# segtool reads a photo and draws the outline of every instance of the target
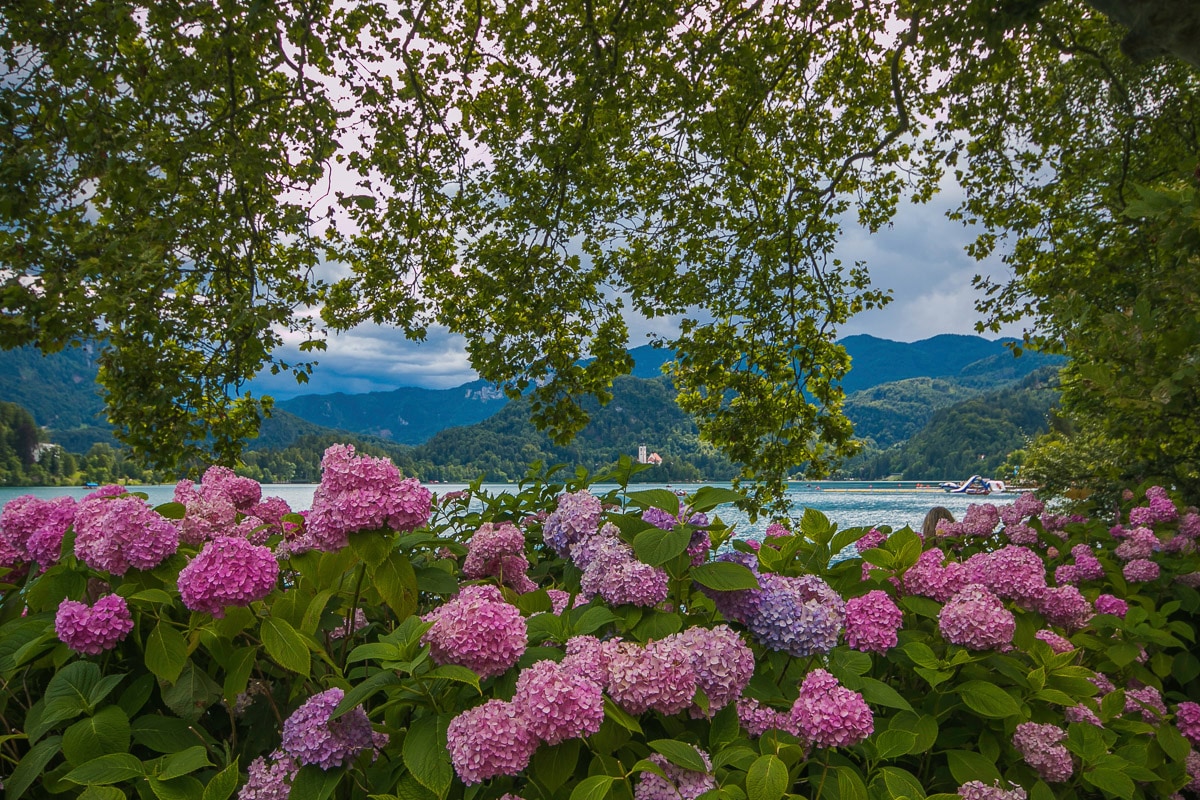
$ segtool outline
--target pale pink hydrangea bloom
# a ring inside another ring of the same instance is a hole
[[[425,615],[423,620],[434,623],[421,639],[430,646],[431,657],[437,664],[458,664],[473,670],[483,678],[499,675],[511,668],[525,651],[527,644],[527,626],[518,609],[505,601],[499,589],[491,585],[464,586],[457,596]]]
[[[134,627],[132,617],[125,599],[119,595],[109,594],[98,599],[91,607],[81,602],[65,600],[60,604],[55,617],[55,631],[58,638],[74,651],[88,655],[95,655],[112,649],[130,633]]]
[[[672,764],[663,756],[657,753],[651,754],[648,759],[659,766],[666,773],[666,778],[651,772],[642,772],[634,789],[633,796],[635,800],[693,800],[706,792],[717,788],[717,783],[708,754],[698,748],[694,748],[707,768],[704,772],[689,770]]]
[[[941,610],[938,619],[940,631],[947,641],[975,650],[1002,648],[1011,644],[1016,625],[1013,613],[1005,607],[1001,601],[983,586],[969,585],[951,598]]]
[[[672,640],[690,659],[698,688],[704,692],[708,702],[709,716],[737,699],[753,676],[755,665],[754,654],[738,633],[726,625],[718,625],[711,628],[693,627],[667,637],[663,641]],[[693,706],[691,715],[698,718],[704,715],[700,709]]]
[[[902,613],[887,593],[881,590],[873,590],[865,595],[846,601],[845,638],[847,644],[853,649],[865,652],[876,652],[882,654],[898,643],[898,631],[902,623]]]
[[[1070,753],[1060,742],[1067,738],[1067,732],[1054,725],[1026,722],[1018,725],[1013,736],[1013,745],[1021,754],[1024,760],[1048,783],[1061,783],[1069,780],[1073,773],[1074,769]]]
[[[335,687],[311,697],[284,721],[281,749],[301,765],[314,765],[324,770],[334,769],[351,763],[363,752],[380,749],[387,744],[388,735],[373,732],[365,711],[359,705],[336,719],[331,719],[333,711],[343,699],[343,690]]]
[[[542,660],[522,671],[517,681],[513,703],[524,717],[530,730],[540,739],[551,746],[573,738],[581,738],[597,733],[604,719],[604,705],[601,685],[584,676],[551,660]]]
[[[638,715],[650,709],[669,715],[683,711],[692,705],[696,687],[696,675],[691,663],[690,655],[675,641],[662,640],[643,646],[630,642],[620,644],[611,655],[608,666],[607,690],[610,696],[616,704],[631,714]]]
[[[191,610],[206,612],[218,618],[223,617],[225,606],[246,606],[255,601],[263,599],[275,589],[279,574],[279,567],[274,554],[269,548],[255,545],[244,539],[232,537],[221,537],[206,543],[198,555],[182,568],[178,577],[178,586],[184,605]]]
[[[1087,723],[1099,727],[1103,727],[1102,722],[1092,709],[1084,705],[1078,705],[1064,709],[1064,719],[1069,723]]]
[[[768,730],[775,729],[799,736],[800,730],[798,722],[790,712],[783,712],[769,707],[763,706],[755,699],[743,696],[737,702],[737,708],[740,725],[753,737],[758,737]]]
[[[500,775],[513,776],[524,770],[539,743],[525,716],[514,703],[493,699],[459,714],[449,724],[447,730],[447,747],[455,772],[465,784],[472,785]]]
[[[141,570],[153,569],[178,550],[179,534],[176,526],[151,509],[141,498],[130,495],[110,497],[94,494],[81,501],[76,512],[74,527],[76,532],[75,555],[90,567],[123,576],[130,568]]]
[[[470,578],[495,577],[521,595],[537,588],[527,575],[529,564],[524,552],[525,540],[523,531],[511,522],[502,522],[498,524],[484,523],[478,528],[468,543],[468,554],[462,566],[463,576]]]
[[[823,669],[816,669],[809,673],[801,684],[798,697],[791,712],[799,727],[800,735],[819,748],[848,747],[862,741],[871,735],[874,729],[873,714],[861,694],[841,686],[835,677]]]

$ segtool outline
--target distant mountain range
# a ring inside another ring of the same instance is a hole
[[[361,394],[309,394],[279,402],[250,449],[258,452],[292,447],[298,440],[325,441],[339,436],[382,445],[393,457],[412,462],[409,467],[450,479],[487,472],[494,477],[513,478],[518,467],[536,459],[573,461],[590,467],[606,463],[644,443],[667,459],[674,477],[724,478],[734,468],[698,441],[694,424],[675,404],[673,390],[661,370],[674,354],[645,345],[630,351],[635,363],[631,377],[619,380],[608,408],[593,408],[593,422],[570,447],[557,448],[529,425],[525,401],[510,401],[497,389],[480,380],[442,391],[411,387]],[[978,399],[982,394],[1015,386],[1033,372],[1063,363],[1061,358],[1026,352],[1018,359],[1011,354],[1008,340],[988,340],[977,336],[943,335],[912,343],[900,343],[863,334],[844,338],[852,366],[843,383],[847,396],[846,411],[869,452],[883,451],[913,439],[940,411]],[[72,452],[84,452],[95,442],[112,440],[95,383],[96,367],[89,351],[76,349],[46,356],[27,348],[0,353],[0,399],[26,407],[53,440]],[[872,469],[905,468],[891,461],[874,460]],[[393,449],[388,443],[410,446],[411,450]],[[991,443],[989,452],[1003,443]]]

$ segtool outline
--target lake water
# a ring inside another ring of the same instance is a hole
[[[813,508],[822,512],[841,528],[887,525],[897,528],[909,525],[918,530],[928,510],[937,505],[947,507],[960,521],[971,504],[1003,505],[1015,501],[1017,494],[993,494],[985,497],[949,494],[936,489],[914,488],[913,482],[825,482],[791,483],[788,495],[793,505],[792,514],[797,520],[806,508]],[[263,495],[283,498],[296,511],[309,509],[316,488],[314,484],[264,484]],[[0,504],[25,494],[48,498],[66,495],[81,498],[93,490],[80,487],[32,487],[9,488],[0,487]],[[738,530],[743,537],[758,539],[767,523],[763,518],[752,524],[744,513],[730,505],[719,507],[715,513]],[[129,487],[135,491],[145,492],[152,506],[172,500],[174,485]],[[694,492],[699,485],[666,486],[661,484],[638,484],[631,487],[631,491],[655,488],[673,488]],[[438,495],[468,488],[465,484],[431,484],[427,486]],[[512,489],[509,484],[484,484],[483,488],[493,494]],[[615,486],[596,483],[592,491],[602,493]]]

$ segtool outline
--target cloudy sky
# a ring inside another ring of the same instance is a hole
[[[999,278],[1007,274],[999,260],[979,263],[967,256],[963,248],[973,237],[960,223],[947,220],[944,211],[956,202],[952,190],[924,206],[902,206],[892,227],[872,236],[858,227],[848,227],[836,255],[846,263],[864,259],[877,287],[893,289],[895,299],[886,308],[860,314],[841,330],[839,335],[866,334],[908,343],[944,333],[974,334],[976,293],[970,279],[981,272]],[[290,376],[264,377],[254,382],[257,389],[282,399],[303,393],[358,393],[412,386],[447,389],[476,379],[467,358],[462,338],[433,328],[425,342],[411,343],[398,330],[365,325],[343,334],[329,336],[327,352],[317,355],[319,363],[306,386],[298,386]],[[671,320],[630,320],[631,347],[645,344],[650,333],[670,333]],[[280,354],[286,360],[302,360],[298,352],[286,349]],[[1020,336],[1019,325],[1003,331],[1003,335]]]

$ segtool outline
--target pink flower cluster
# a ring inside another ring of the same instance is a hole
[[[1098,580],[1103,578],[1105,574],[1103,566],[1097,557],[1093,548],[1086,544],[1078,544],[1072,548],[1071,553],[1075,563],[1058,566],[1055,572],[1056,582],[1060,584],[1074,584],[1084,581]]]
[[[1015,525],[1041,514],[1046,506],[1031,493],[1027,493],[1019,496],[1013,503],[999,508],[999,516],[1006,527]]]
[[[679,648],[688,656],[696,679],[696,685],[704,694],[707,700],[709,715],[736,701],[754,674],[755,662],[753,653],[738,633],[726,625],[717,625],[712,628],[693,627],[668,637],[662,641],[674,640]],[[694,717],[704,716],[700,709],[693,705],[691,712]]]
[[[717,781],[712,772],[712,765],[708,754],[698,748],[694,748],[707,769],[703,772],[682,768],[668,762],[666,758],[655,752],[647,758],[662,769],[666,777],[648,771],[642,773],[633,793],[634,800],[692,800],[717,787]]]
[[[1067,738],[1067,732],[1054,725],[1029,722],[1017,725],[1012,741],[1013,745],[1031,767],[1048,783],[1060,783],[1069,780],[1073,773],[1074,769],[1070,753],[1060,742]]]
[[[999,598],[1014,601],[1025,609],[1034,607],[1047,588],[1044,560],[1037,553],[1023,546],[1009,545],[992,552],[981,552],[970,557],[964,564],[967,582],[984,586]]]
[[[1175,723],[1178,730],[1195,748],[1200,749],[1200,704],[1190,701],[1185,701],[1177,705],[1175,715]]]
[[[972,504],[968,508],[962,522],[954,523],[944,520],[939,522],[937,526],[937,533],[939,537],[956,536],[971,538],[984,538],[991,535],[996,528],[1000,521],[1000,513],[996,506],[989,504]]]
[[[1169,497],[1165,489],[1159,486],[1152,486],[1147,488],[1146,493],[1147,505],[1131,509],[1129,515],[1129,524],[1134,525],[1149,525],[1160,522],[1169,522],[1178,519],[1178,512],[1173,502]]]
[[[622,642],[612,654],[608,666],[607,692],[617,705],[636,716],[650,709],[668,715],[675,714],[692,706],[696,688],[696,675],[691,663],[690,655],[677,639],[663,639],[643,646],[632,642]]]
[[[548,516],[543,525],[544,542],[563,558],[572,557],[570,546],[593,534],[599,529],[602,510],[601,501],[585,490],[572,493],[565,493],[559,497],[556,509]]]
[[[737,708],[740,725],[752,736],[757,737],[769,730],[777,730],[799,736],[800,731],[798,723],[790,710],[786,712],[777,710],[763,705],[756,699],[743,696],[737,701]]]
[[[267,757],[258,757],[248,766],[248,779],[239,792],[237,800],[288,800],[291,792],[291,785],[297,774],[300,766],[294,758],[277,749]]]
[[[1094,608],[1075,586],[1069,585],[1047,588],[1037,601],[1036,608],[1050,624],[1070,630],[1075,631],[1085,626],[1094,614]]]
[[[264,598],[274,590],[279,576],[279,566],[274,553],[267,547],[255,545],[244,539],[225,536],[208,542],[196,557],[182,568],[178,576],[178,586],[184,606],[194,611],[207,612],[218,618],[223,617],[225,607],[230,605],[243,606]]]
[[[73,522],[77,506],[73,498],[63,497],[48,500],[37,498],[32,495],[23,495],[7,502],[0,513],[0,567],[13,567],[28,561],[37,562],[43,569],[58,563],[63,535]]]
[[[237,476],[233,471],[226,467],[215,465],[207,469],[198,486],[188,479],[177,482],[174,493],[174,499],[185,506],[186,512],[180,523],[181,539],[186,543],[196,545],[220,536],[232,535],[240,514],[252,514],[261,501],[261,486],[254,480]]]
[[[1097,613],[1109,614],[1123,618],[1128,611],[1128,605],[1125,601],[1110,594],[1100,594],[1095,601],[1095,609]]]
[[[599,594],[610,605],[628,604],[649,607],[662,602],[667,597],[669,578],[665,570],[645,564],[637,559],[631,547],[619,538],[617,528],[610,523],[605,525],[595,534],[581,539],[570,546],[571,558],[584,570],[581,580],[582,597],[589,599]]]
[[[974,650],[982,650],[1005,647],[1011,644],[1016,625],[1015,617],[996,596],[983,586],[972,584],[955,594],[940,611],[938,619],[939,629],[947,641]]]
[[[305,544],[313,549],[335,551],[347,545],[349,533],[386,528],[398,531],[410,531],[428,522],[432,508],[432,494],[415,479],[403,479],[394,464],[388,459],[356,455],[352,445],[334,445],[326,450],[322,460],[322,480],[316,491],[308,518]]]
[[[1156,725],[1168,713],[1159,690],[1152,686],[1134,684],[1125,690],[1126,703],[1124,710],[1125,714],[1139,714],[1144,722]]]
[[[499,675],[511,668],[525,651],[527,644],[527,626],[518,609],[505,601],[499,589],[493,585],[464,586],[457,596],[425,615],[422,619],[433,624],[421,640],[430,646],[431,657],[437,664],[458,664],[473,670],[483,678]]]
[[[798,698],[792,710],[792,715],[798,726],[801,736],[819,748],[848,747],[862,741],[871,735],[874,729],[873,714],[861,695],[840,685],[835,677],[823,669],[816,669],[809,673],[801,684]]]
[[[315,765],[326,771],[347,765],[368,750],[377,750],[387,745],[388,735],[373,732],[366,712],[359,706],[335,719],[331,719],[332,713],[345,696],[340,688],[332,688],[311,697],[287,718],[283,725],[281,750],[301,765]]]
[[[1156,580],[1160,574],[1160,568],[1157,563],[1148,559],[1140,558],[1129,561],[1124,567],[1122,573],[1126,580],[1133,583],[1142,583]]]
[[[902,624],[902,613],[891,598],[883,590],[873,590],[865,595],[846,601],[845,635],[846,643],[853,649],[865,652],[876,652],[882,654],[898,643],[898,631]]]
[[[1067,639],[1059,634],[1047,629],[1041,629],[1035,633],[1035,638],[1044,642],[1056,653],[1064,653],[1075,649],[1073,644]]]
[[[522,671],[517,682],[513,703],[523,711],[529,728],[538,739],[550,745],[558,744],[569,739],[586,737],[599,731],[604,718],[603,698],[601,685],[587,676],[551,660],[543,660]]]
[[[1024,789],[1019,786],[1013,786],[1009,789],[1002,789],[997,782],[990,786],[978,781],[970,781],[960,786],[957,793],[962,800],[1026,800],[1027,795]]]
[[[113,648],[133,630],[133,622],[126,600],[119,595],[111,594],[99,598],[91,608],[84,603],[65,599],[60,605],[55,617],[55,629],[57,637],[74,651],[88,655],[95,655]]]
[[[535,583],[526,575],[530,565],[524,553],[525,538],[522,530],[510,522],[502,522],[498,524],[484,523],[478,528],[468,543],[468,554],[463,564],[462,573],[465,577],[476,579],[494,577],[518,593],[527,593],[537,588]]]
[[[756,593],[759,599],[745,623],[756,639],[766,647],[800,657],[827,653],[835,647],[845,621],[846,605],[840,595],[822,579],[814,575],[786,576],[768,573],[759,576],[760,589],[750,591]]]
[[[455,772],[465,784],[472,785],[500,775],[515,775],[525,768],[538,745],[537,737],[528,724],[528,718],[516,703],[493,699],[453,717],[447,728],[447,747]]]
[[[131,568],[142,570],[153,569],[177,551],[179,543],[179,533],[175,525],[158,514],[140,498],[130,495],[108,496],[97,492],[84,498],[77,507],[74,522],[76,534],[74,554],[89,567],[122,576]]]
[[[967,585],[963,565],[955,561],[946,562],[945,553],[939,548],[932,548],[922,552],[916,563],[905,572],[903,578],[903,586],[906,592],[916,595],[929,597],[940,602],[945,602]]]

